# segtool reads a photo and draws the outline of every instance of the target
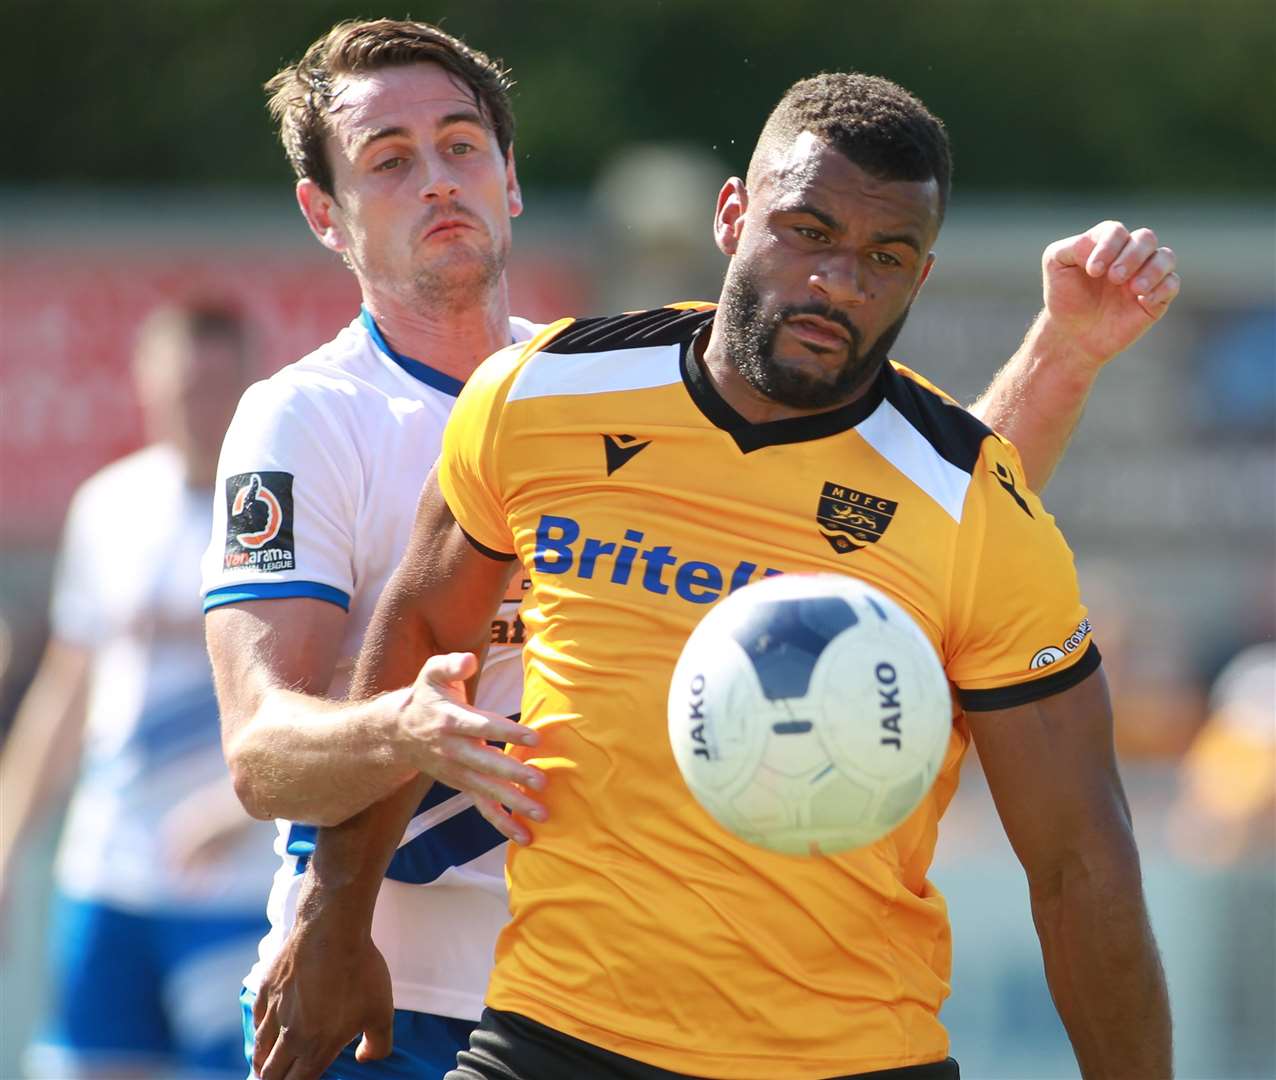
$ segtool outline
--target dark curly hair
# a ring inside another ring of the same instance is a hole
[[[314,180],[328,195],[334,195],[331,166],[323,148],[329,130],[327,117],[340,77],[428,61],[437,64],[461,80],[473,93],[476,106],[492,126],[501,154],[506,156],[513,141],[514,119],[509,97],[513,82],[508,71],[492,58],[428,23],[402,20],[378,19],[342,21],[310,46],[298,62],[283,69],[265,83],[269,109],[278,126],[285,153],[297,176]]]
[[[809,131],[830,143],[845,157],[878,179],[909,181],[935,180],[939,190],[939,221],[943,220],[951,187],[951,155],[945,126],[921,101],[900,86],[882,77],[853,73],[821,73],[794,83],[775,107],[763,127],[749,167],[749,181],[752,185],[757,169],[782,147],[786,147],[804,131]]]

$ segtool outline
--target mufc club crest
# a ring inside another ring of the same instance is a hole
[[[226,479],[227,527],[224,569],[249,569],[267,572],[295,570],[293,522],[292,474],[275,471],[262,471],[231,476]]]
[[[878,541],[891,523],[898,506],[896,502],[830,482],[824,482],[816,516],[822,534],[836,553],[846,554]]]

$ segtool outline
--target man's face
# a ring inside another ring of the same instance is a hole
[[[467,86],[437,64],[421,63],[344,78],[334,99],[326,148],[332,169],[335,200],[310,193],[328,217],[326,234],[302,200],[308,218],[325,245],[345,253],[361,281],[375,290],[394,294],[410,307],[447,308],[482,297],[500,281],[511,244],[510,219],[523,208],[513,166],[500,152],[495,134]]]
[[[154,336],[143,344],[135,374],[145,427],[150,438],[175,444],[188,456],[203,480],[211,481],[223,439],[246,381],[246,361],[239,343],[220,337],[197,337],[176,330]]]
[[[938,230],[938,189],[935,183],[877,180],[812,133],[804,133],[756,174],[752,190],[739,194],[743,212],[732,226],[728,183],[719,202],[718,241],[733,258],[724,284],[719,321],[731,360],[754,390],[773,402],[801,409],[832,408],[852,399],[878,372],[932,263],[931,247]]]

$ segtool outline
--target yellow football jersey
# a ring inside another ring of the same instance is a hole
[[[949,987],[950,939],[944,900],[926,878],[941,816],[954,790],[970,733],[958,708],[947,758],[930,795],[903,825],[870,848],[828,858],[794,858],[755,848],[722,829],[694,801],[675,766],[665,727],[668,681],[683,642],[710,604],[749,581],[773,573],[834,571],[855,575],[891,594],[917,619],[939,652],[962,708],[991,709],[1026,703],[1072,686],[1098,667],[1070,551],[1024,478],[1014,449],[912,371],[890,363],[862,399],[830,413],[748,424],[718,395],[700,368],[691,342],[714,318],[708,305],[680,305],[610,318],[557,322],[532,342],[495,354],[469,379],[446,430],[438,477],[451,511],[474,544],[493,558],[518,558],[528,570],[523,720],[541,732],[540,747],[520,753],[547,771],[549,820],[508,860],[512,919],[500,938],[487,1004],[657,1067],[703,1077],[819,1077],[936,1061],[948,1053],[938,1011]]]

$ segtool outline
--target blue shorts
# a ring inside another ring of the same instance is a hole
[[[133,914],[106,905],[60,895],[55,898],[50,942],[53,998],[46,1028],[28,1053],[33,1075],[73,1076],[86,1071],[149,1071],[168,1077],[187,1076],[244,1078],[242,1044],[230,1000],[256,956],[257,944],[267,928],[264,914],[227,916]]]
[[[348,1044],[322,1076],[324,1080],[440,1080],[455,1067],[458,1052],[469,1047],[470,1034],[479,1022],[397,1009],[393,1012],[393,1049],[386,1058],[364,1063],[355,1062],[355,1053],[359,1038]],[[243,1051],[251,1066],[254,1041],[252,1010],[255,995],[245,988],[240,995],[243,1014]]]

